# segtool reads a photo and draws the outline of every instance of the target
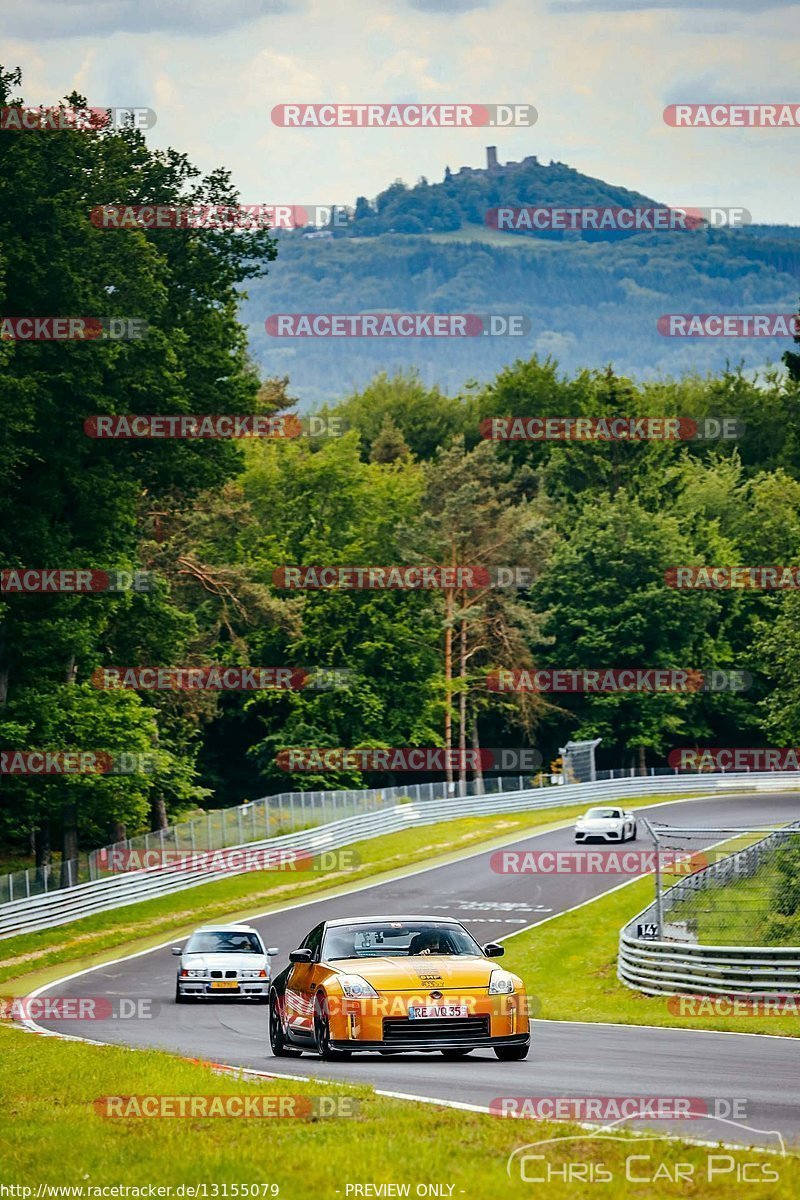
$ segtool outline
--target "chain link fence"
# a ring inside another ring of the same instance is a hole
[[[314,827],[342,818],[380,810],[406,799],[417,802],[459,795],[471,796],[536,787],[558,786],[556,778],[539,771],[535,777],[486,775],[482,782],[470,779],[466,784],[420,783],[377,789],[294,792],[264,797],[232,808],[210,810],[187,821],[139,835],[81,855],[77,858],[0,876],[0,904],[40,895],[105,877],[110,871],[102,864],[112,851],[121,850],[143,854],[152,851],[194,851],[223,849]],[[593,779],[597,782],[643,777],[641,770],[634,767],[593,771]],[[646,778],[683,775],[689,792],[696,774],[669,767],[652,767],[646,770]],[[719,772],[746,782],[747,772]],[[592,764],[594,743],[575,744],[590,747]],[[574,779],[561,777],[561,783],[574,783]]]
[[[264,797],[232,808],[211,810],[189,820],[152,832],[147,832],[81,855],[76,859],[0,876],[0,904],[33,897],[106,877],[114,872],[107,865],[115,851],[144,855],[153,851],[215,851],[301,831],[349,817],[379,811],[405,801],[422,802],[460,795],[490,794],[519,790],[536,786],[532,779],[522,776],[505,777],[486,775],[482,788],[477,781],[468,781],[464,789],[443,782],[411,784],[379,789],[296,792]]]
[[[674,829],[645,822],[655,835],[658,858],[655,901],[651,912],[664,940],[710,946],[800,946],[800,822],[767,832],[763,826],[746,829]],[[637,923],[647,926],[643,913]]]

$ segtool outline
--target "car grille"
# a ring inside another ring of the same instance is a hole
[[[434,1041],[444,1037],[449,1041],[461,1041],[470,1042],[482,1037],[488,1037],[490,1033],[488,1015],[459,1018],[433,1018],[429,1019],[383,1018],[383,1040],[387,1042],[418,1042],[430,1039]]]
[[[233,979],[237,978],[237,974],[235,970],[228,970],[224,972],[220,970],[214,970],[210,971],[210,978],[220,979],[223,978],[229,979]]]

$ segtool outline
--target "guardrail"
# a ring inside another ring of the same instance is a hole
[[[314,854],[384,834],[455,818],[580,805],[643,796],[687,793],[702,795],[737,788],[776,790],[800,786],[798,773],[769,773],[736,778],[723,774],[695,776],[643,777],[460,797],[423,799],[333,821],[318,826],[229,848],[247,850],[299,850]],[[48,928],[236,874],[237,870],[205,867],[193,870],[168,864],[110,876],[72,887],[0,905],[0,939]]]
[[[657,920],[657,905],[654,901],[626,924],[620,933],[617,976],[629,988],[652,995],[694,994],[716,996],[750,996],[800,994],[800,947],[728,946],[704,945],[665,938],[659,940],[638,938],[633,932],[639,924],[646,924]],[[667,912],[693,892],[754,874],[763,858],[792,832],[800,830],[799,820],[747,847],[730,854],[673,885],[663,894],[663,913]]]
[[[148,853],[210,851],[257,843],[264,839],[311,828],[347,817],[391,807],[401,799],[424,801],[455,796],[459,785],[440,782],[431,782],[381,788],[283,793],[267,796],[233,807],[208,811],[187,821],[134,836],[82,855],[78,858],[0,876],[0,905],[16,900],[25,899],[103,878],[107,872],[103,863],[116,851]],[[481,793],[524,790],[526,782],[522,776],[487,776]],[[476,794],[479,786],[473,779],[465,784],[465,795]]]

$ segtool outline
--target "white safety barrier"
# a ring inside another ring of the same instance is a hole
[[[418,826],[465,817],[581,805],[655,795],[685,794],[704,795],[736,788],[783,790],[800,785],[797,773],[767,773],[735,777],[728,774],[641,777],[483,795],[401,803],[390,808],[333,821],[311,828],[226,849],[228,856],[233,850],[260,851],[294,850],[316,854],[341,848],[356,842]],[[173,863],[115,875],[68,888],[0,905],[0,939],[53,927],[101,912],[177,892],[206,882],[240,873],[234,869],[213,869],[206,866],[194,871]]]

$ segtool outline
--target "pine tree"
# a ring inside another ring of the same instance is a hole
[[[406,458],[410,455],[410,448],[406,442],[402,432],[389,413],[385,413],[381,427],[373,443],[370,455],[370,461],[377,463],[391,463]]]
[[[800,354],[787,350],[782,357],[783,362],[787,369],[788,375],[790,380],[795,383],[800,383]],[[795,324],[796,333],[794,339],[795,344],[800,346],[800,311]]]

